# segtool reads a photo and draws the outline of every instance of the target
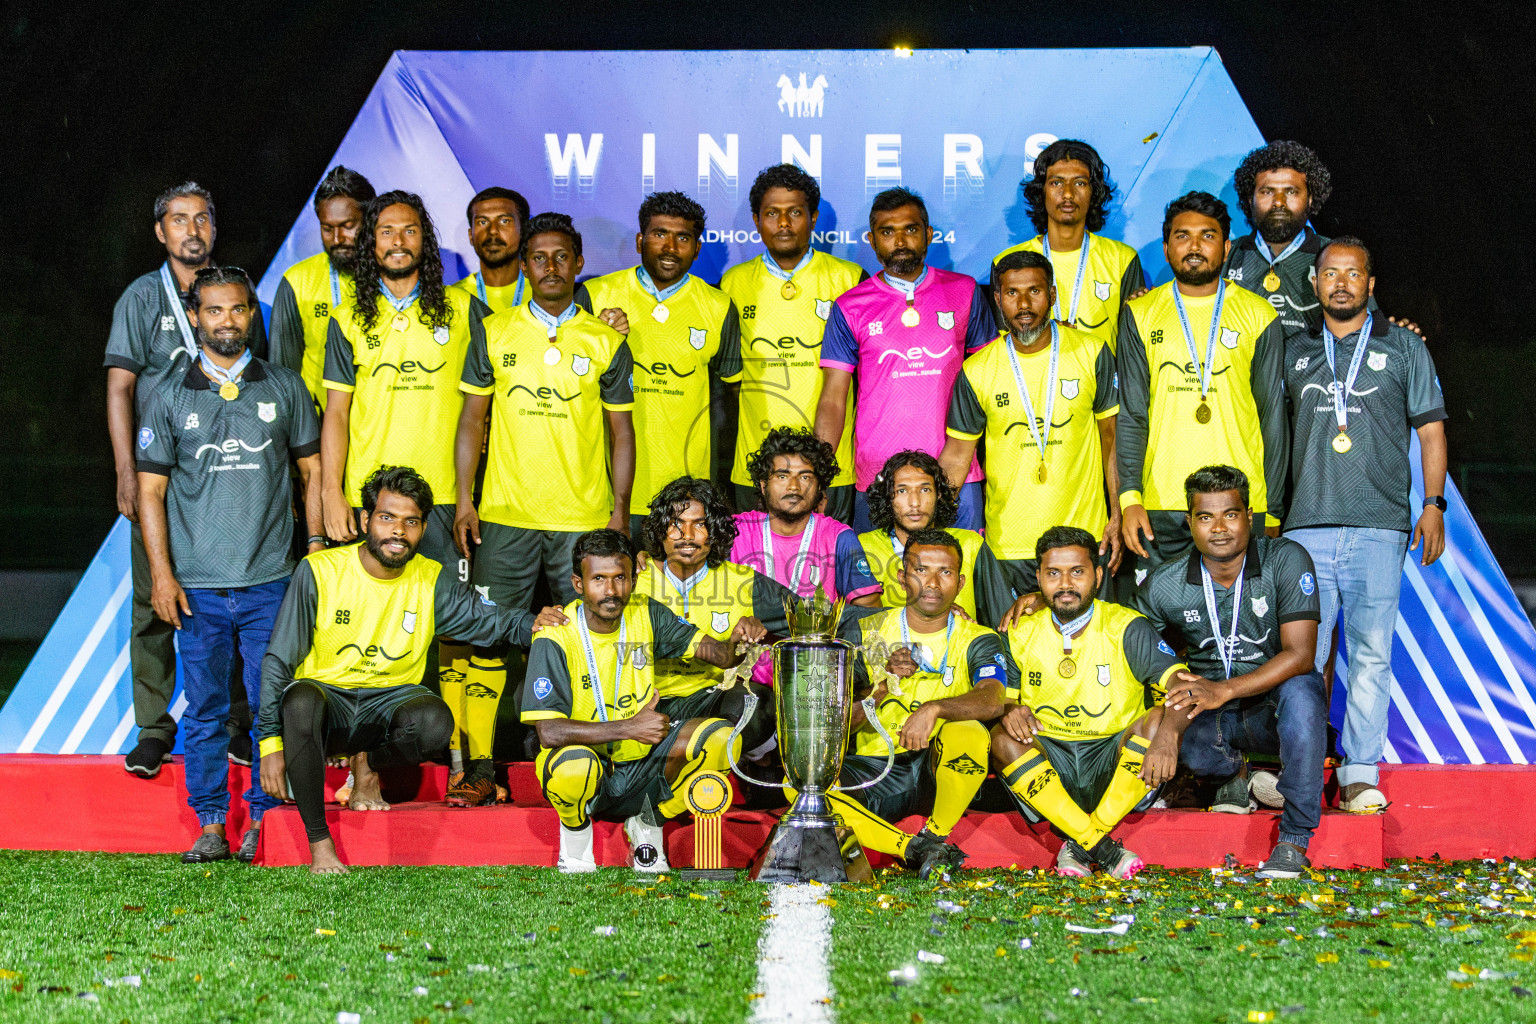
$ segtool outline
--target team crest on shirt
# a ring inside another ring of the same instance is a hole
[[[590,358],[573,352],[572,357],[572,370],[578,376],[585,376],[589,370],[590,366]]]
[[[552,682],[549,677],[541,676],[534,681],[533,688],[533,693],[536,699],[542,700],[548,697],[552,691]]]
[[[1099,664],[1097,667],[1097,677],[1098,681],[1101,686],[1109,686],[1111,682],[1111,677],[1110,666],[1107,664]]]
[[[1136,585],[1140,586],[1145,580],[1148,574],[1149,570],[1139,568],[1135,570],[1135,579]]]
[[[1233,329],[1226,328],[1222,328],[1220,332],[1219,339],[1222,346],[1230,350],[1236,350],[1239,339],[1239,332]]]
[[[1255,616],[1261,618],[1266,615],[1269,608],[1266,596],[1257,596],[1252,599],[1251,605]]]
[[[141,428],[138,434],[138,444],[141,449],[147,449],[154,442],[155,434],[151,428],[146,426]]]
[[[258,417],[261,421],[270,423],[275,421],[276,413],[276,402],[257,402]]]
[[[632,645],[633,654],[632,661],[634,669],[638,671],[644,669],[647,664],[645,645],[637,643]]]
[[[702,351],[707,342],[707,330],[703,328],[697,328],[689,327],[689,343],[695,350]]]
[[[1094,293],[1096,298],[1101,302],[1110,300],[1112,286],[1111,283],[1094,280]]]
[[[1305,356],[1298,359],[1295,364],[1294,369],[1297,372],[1301,372],[1306,370],[1310,362],[1310,358]]]
[[[1076,399],[1080,391],[1080,379],[1062,379],[1060,382],[1060,392],[1062,397],[1070,401]]]
[[[436,343],[441,346],[445,346],[449,343],[450,337],[449,327],[445,326],[437,326],[433,332],[433,338]]]
[[[713,631],[719,633],[724,633],[728,631],[730,627],[730,618],[728,612],[712,612],[711,622]]]
[[[1373,351],[1368,354],[1367,363],[1372,370],[1378,372],[1383,370],[1386,366],[1387,358],[1385,352],[1375,352]]]
[[[417,619],[417,612],[407,610],[403,612],[402,627],[403,631],[409,634],[413,634],[416,627]]]
[[[1312,573],[1308,572],[1302,575],[1299,580],[1299,586],[1304,595],[1310,596],[1316,589],[1315,579]]]
[[[176,325],[174,316],[168,315],[163,315],[160,319],[160,331],[171,331],[176,329]]]
[[[832,300],[815,299],[815,310],[816,316],[824,321],[828,320],[830,315],[832,304]]]
[[[941,311],[937,313],[937,322],[939,327],[943,330],[953,330],[955,323],[954,311]]]

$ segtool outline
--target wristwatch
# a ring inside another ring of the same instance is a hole
[[[1435,495],[1424,498],[1423,507],[1427,508],[1433,506],[1443,513],[1447,510],[1448,504],[1445,498],[1439,495]]]

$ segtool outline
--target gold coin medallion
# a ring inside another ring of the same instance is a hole
[[[1352,442],[1347,433],[1340,431],[1336,435],[1332,442],[1332,446],[1335,451],[1341,454],[1346,453],[1352,448]]]
[[[1210,407],[1206,402],[1202,400],[1201,404],[1196,408],[1194,416],[1198,423],[1203,424],[1209,423],[1212,417],[1212,411]]]
[[[902,314],[901,319],[902,324],[908,328],[915,327],[920,323],[920,315],[914,307],[909,305]]]
[[[409,327],[409,317],[403,312],[397,312],[392,319],[391,324],[394,330],[398,332],[404,332]]]
[[[669,310],[664,304],[657,304],[650,313],[654,321],[665,324],[671,314]]]
[[[1046,483],[1048,474],[1047,467],[1043,461],[1038,464],[1036,477],[1038,483],[1042,484]]]
[[[560,362],[561,354],[558,348],[551,346],[545,350],[544,357],[544,362],[550,366],[555,366]]]
[[[1075,662],[1069,657],[1064,656],[1058,666],[1058,674],[1063,678],[1071,678],[1075,675],[1076,669]]]
[[[239,387],[232,381],[225,381],[220,386],[218,390],[219,396],[226,401],[232,401],[238,398],[240,391]]]
[[[1262,284],[1266,291],[1273,292],[1278,291],[1281,286],[1281,280],[1278,274],[1272,268],[1267,275],[1263,278]]]
[[[782,285],[780,291],[782,297],[787,300],[793,300],[798,295],[798,287],[794,284],[792,280],[785,280]]]

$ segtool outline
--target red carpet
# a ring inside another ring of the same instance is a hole
[[[1370,818],[1327,812],[1309,852],[1315,866],[1380,866],[1386,858],[1536,856],[1536,768],[1517,766],[1424,766],[1383,767],[1381,788],[1393,804],[1384,815]],[[0,848],[178,854],[190,845],[198,829],[186,802],[180,761],[166,765],[156,780],[128,776],[117,757],[0,754]],[[492,808],[450,810],[441,803],[447,770],[430,766],[386,778],[386,797],[397,805],[387,812],[328,811],[329,822],[344,860],[352,864],[554,864],[558,821],[537,790],[530,765],[512,765],[509,774],[511,803]],[[1275,840],[1275,813],[1241,816],[1171,809],[1130,816],[1114,833],[1151,863],[1177,867],[1217,867],[1230,852],[1246,865],[1259,862]],[[1016,814],[968,814],[953,837],[970,854],[969,867],[1042,866],[1052,863],[1059,842],[1042,828],[1031,828]],[[274,865],[300,864],[307,861],[307,845],[295,808],[287,806],[268,813],[259,862]],[[744,867],[768,836],[773,816],[739,809],[729,812],[724,832],[726,862]],[[626,848],[619,826],[598,823],[597,851],[601,864],[624,864]],[[667,825],[668,857],[674,866],[686,866],[692,859],[692,826]],[[235,835],[246,826],[242,802],[232,801],[230,828]],[[231,766],[231,791],[238,795],[247,785],[248,770]],[[332,770],[327,782],[339,785],[346,773]]]

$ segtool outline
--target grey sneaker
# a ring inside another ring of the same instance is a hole
[[[1263,807],[1270,809],[1284,809],[1285,799],[1278,789],[1279,776],[1273,772],[1261,770],[1252,773],[1249,779],[1249,787],[1253,800]]]
[[[1129,880],[1146,867],[1145,862],[1137,855],[1115,840],[1105,836],[1091,851],[1092,858],[1108,874],[1117,880]]]
[[[1224,782],[1212,799],[1210,810],[1214,812],[1236,814],[1250,814],[1252,809],[1247,779],[1240,771]]]
[[[1341,788],[1339,806],[1341,810],[1356,814],[1377,814],[1383,812],[1389,805],[1383,794],[1373,785],[1364,782],[1347,784]]]
[[[1290,843],[1280,841],[1274,848],[1270,857],[1261,865],[1256,873],[1257,877],[1270,878],[1291,879],[1299,877],[1305,869],[1311,866],[1302,849]]]
[[[236,859],[247,864],[253,863],[257,852],[260,836],[260,827],[252,827],[245,831]]]
[[[200,835],[191,849],[181,855],[181,860],[185,863],[208,863],[230,859],[231,853],[226,838],[214,833],[206,833]]]
[[[1091,877],[1094,871],[1092,858],[1075,840],[1067,839],[1058,853],[1056,861],[1056,873],[1063,877]]]

